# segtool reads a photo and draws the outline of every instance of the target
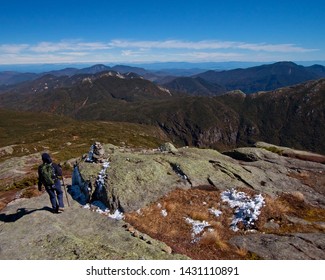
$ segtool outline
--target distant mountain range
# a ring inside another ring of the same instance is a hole
[[[15,108],[23,110],[28,110],[49,112],[77,117],[85,113],[84,108],[93,108],[90,114],[95,120],[99,112],[108,108],[112,108],[118,110],[119,103],[157,99],[170,96],[170,92],[141,77],[134,73],[128,73],[124,75],[114,71],[107,71],[94,74],[79,74],[72,76],[56,76],[49,74],[32,81],[20,84],[5,93],[0,95],[0,104],[8,108]]]
[[[225,72],[206,72],[198,76],[179,79],[173,80],[175,89],[171,90],[145,79],[141,75],[131,72],[124,74],[106,68],[102,65],[95,65],[85,72],[107,70],[94,74],[86,74],[80,73],[70,76],[58,76],[49,73],[37,79],[12,86],[0,93],[0,107],[4,108],[24,111],[47,112],[68,116],[81,120],[107,120],[156,125],[176,143],[204,147],[212,147],[220,149],[250,144],[256,141],[266,141],[278,145],[288,146],[317,152],[325,153],[325,117],[324,113],[325,99],[325,79],[315,80],[270,91],[246,95],[240,89],[217,96],[230,88],[207,81],[216,74],[220,73],[226,77]],[[290,83],[302,79],[310,79],[321,76],[324,70],[323,66],[305,67],[283,62],[270,65],[230,71],[253,81],[260,79],[264,89],[271,85],[285,84],[286,77]],[[265,73],[274,77],[272,81],[262,78]],[[194,93],[183,93],[186,91]],[[254,75],[259,77],[254,79]],[[182,83],[188,87],[183,87]],[[248,75],[247,70],[252,76]]]
[[[277,88],[294,85],[305,81],[319,79],[325,77],[325,67],[321,65],[304,66],[296,64],[292,62],[276,62],[278,63],[268,64],[246,68],[240,68],[229,70],[211,70],[205,71],[199,68],[185,69],[149,70],[144,68],[122,65],[116,65],[112,67],[101,64],[79,69],[77,68],[68,68],[40,73],[24,73],[8,71],[0,72],[0,93],[16,86],[16,84],[35,80],[46,75],[52,75],[58,77],[65,76],[70,77],[83,74],[87,75],[110,71],[118,72],[122,74],[133,73],[139,75],[145,79],[160,85],[170,90],[179,94],[186,94],[194,96],[213,96],[220,95],[233,90],[240,90],[248,94],[260,91],[264,91],[273,90]]]
[[[174,78],[166,83],[163,83],[162,85],[172,91],[183,93],[192,96],[214,96],[223,94],[227,91],[225,87],[215,83],[210,82],[198,76],[199,77],[182,77]]]
[[[277,61],[270,62],[256,61],[226,61],[224,62],[160,62],[138,63],[127,63],[128,66],[135,67],[143,68],[150,71],[162,71],[169,72],[174,69],[185,70],[200,69],[200,73],[209,70],[216,70],[218,71],[235,69],[240,68],[247,68],[261,65],[266,64],[272,64]],[[0,64],[0,71],[28,72],[33,73],[40,73],[49,72],[54,70],[58,70],[66,68],[74,68],[81,69],[86,67],[90,67],[99,63],[66,63],[32,64]],[[315,60],[313,61],[294,61],[296,64],[304,66],[309,66],[317,64],[321,65],[325,65],[325,60]],[[112,67],[117,64],[101,62],[106,65]]]
[[[38,73],[25,72],[11,71],[4,71],[0,72],[0,89],[6,88],[16,84],[24,82],[31,81],[46,75],[50,74],[58,77],[63,76],[70,76],[81,74],[95,74],[100,72],[109,71],[114,71],[119,73],[124,74],[132,72],[142,76],[147,80],[154,81],[158,83],[162,83],[166,81],[169,81],[179,76],[191,76],[200,73],[204,71],[204,69],[177,69],[155,70],[147,70],[143,68],[124,65],[116,65],[112,67],[101,64],[97,64],[92,66],[80,69],[71,67],[65,68],[59,70],[55,70]]]
[[[242,68],[224,71],[216,71],[210,70],[185,79],[178,77],[173,80],[163,84],[163,86],[171,90],[179,90],[185,93],[200,95],[211,95],[222,94],[228,91],[236,90],[240,90],[248,94],[260,91],[267,91],[276,89],[282,87],[289,86],[304,82],[309,80],[313,80],[325,77],[325,67],[321,65],[315,65],[306,67],[290,62],[277,62],[279,63],[269,64],[242,69]],[[215,91],[215,87],[220,90]]]
[[[66,76],[70,77],[75,75],[84,74],[95,74],[100,72],[109,71],[113,71],[123,73],[132,72],[137,73],[141,75],[145,75],[147,73],[145,69],[134,67],[119,65],[112,67],[106,66],[102,64],[97,64],[90,67],[80,69],[76,68],[66,68],[59,70],[55,70],[47,72],[37,73],[39,74],[33,73],[24,73],[9,71],[0,72],[0,85],[4,86],[5,85],[12,85],[27,81],[31,81],[46,75],[51,75],[59,77]]]

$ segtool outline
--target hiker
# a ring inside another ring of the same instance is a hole
[[[64,210],[63,196],[63,192],[61,187],[61,183],[59,178],[62,177],[62,170],[60,166],[52,162],[51,156],[47,153],[42,153],[42,159],[43,163],[38,168],[38,190],[41,191],[42,189],[42,185],[44,185],[46,190],[49,195],[51,204],[52,205],[53,213],[62,213]]]

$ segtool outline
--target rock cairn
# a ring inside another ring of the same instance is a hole
[[[88,156],[86,159],[86,161],[90,162],[101,163],[105,162],[104,155],[105,154],[105,150],[101,144],[100,142],[95,142],[91,147],[90,152],[89,150]]]

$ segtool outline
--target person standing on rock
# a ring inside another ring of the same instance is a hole
[[[63,192],[61,187],[61,183],[59,178],[62,177],[62,170],[60,166],[52,162],[51,156],[47,153],[42,153],[42,159],[43,163],[38,167],[38,190],[41,191],[42,189],[42,185],[44,185],[46,190],[49,195],[51,204],[52,205],[53,213],[61,213],[64,211]]]

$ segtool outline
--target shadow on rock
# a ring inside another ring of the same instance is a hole
[[[45,207],[38,209],[33,209],[29,210],[25,208],[21,208],[17,209],[16,213],[10,214],[3,214],[5,213],[0,214],[0,221],[7,222],[5,223],[15,222],[24,216],[32,213],[38,211],[48,211],[52,213],[52,209],[49,207],[45,206]]]

